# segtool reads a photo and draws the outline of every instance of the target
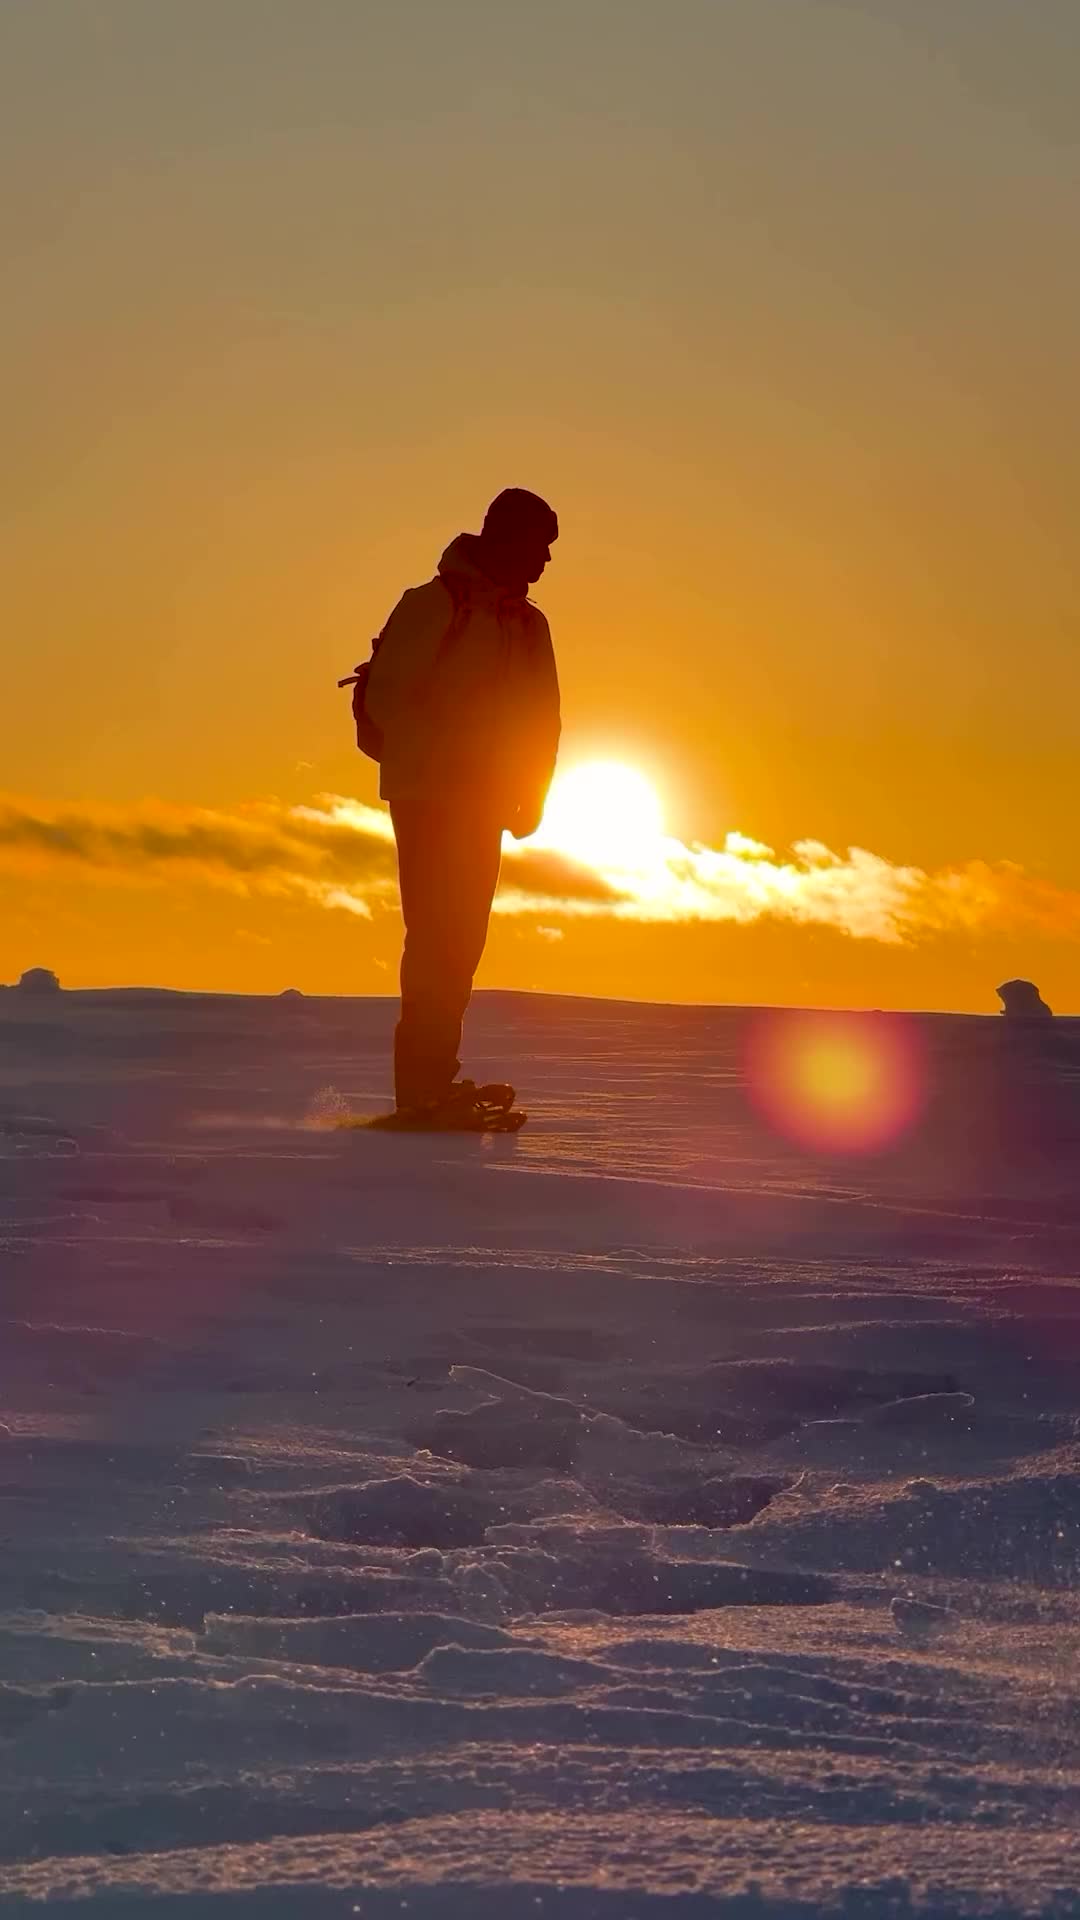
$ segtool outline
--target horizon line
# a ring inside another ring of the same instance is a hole
[[[644,997],[562,992],[531,988],[484,987],[475,989],[472,998],[507,997],[625,1007],[651,1007],[670,1011],[804,1013],[889,1016],[899,1018],[969,1019],[1002,1022],[1003,1011],[964,1008],[822,1005],[813,1003],[736,1001],[683,1001]],[[323,993],[292,987],[274,990],[241,990],[221,988],[188,988],[134,983],[93,986],[26,989],[17,982],[0,982],[0,997],[12,995],[39,1008],[59,999],[103,998],[112,995],[166,997],[172,999],[243,1000],[273,1002],[296,999],[313,1002],[397,1002],[399,993]],[[1055,1013],[1054,1021],[1065,1023],[1080,1019],[1080,1014],[1065,1013]]]

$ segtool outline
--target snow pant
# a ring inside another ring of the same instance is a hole
[[[486,940],[491,907],[499,875],[502,828],[490,809],[467,799],[439,797],[413,799],[390,805],[397,847],[405,936],[401,970],[401,1008],[393,1050],[397,1107],[410,1107],[442,1099],[458,1074],[463,1019]]]

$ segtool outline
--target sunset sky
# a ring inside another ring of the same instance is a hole
[[[479,984],[664,998],[993,1010],[998,980],[1028,973],[1058,1010],[1080,1012],[1078,445],[1080,6],[1069,0],[268,0],[9,0],[0,10],[4,431],[0,565],[4,676],[0,822],[0,980],[47,964],[70,986],[136,982],[238,991],[393,992],[400,932],[373,765],[356,755],[340,677],[359,660],[402,589],[431,575],[444,545],[506,484],[548,496],[563,530],[537,597],[551,621],[564,689],[563,768],[614,761],[631,785],[592,789],[601,826],[577,845],[568,827],[513,858]],[[645,850],[604,837],[605,808],[622,818],[638,795]]]

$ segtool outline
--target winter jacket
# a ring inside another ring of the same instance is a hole
[[[392,806],[414,798],[460,794],[476,799],[510,829],[536,825],[554,768],[560,729],[559,690],[550,633],[545,617],[526,597],[495,584],[478,564],[479,537],[462,533],[445,550],[435,578],[404,593],[379,637],[366,690],[365,708],[383,735],[380,793]]]

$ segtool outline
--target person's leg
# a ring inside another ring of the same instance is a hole
[[[490,910],[499,872],[501,832],[486,815],[462,804],[424,803],[392,808],[398,852],[405,939],[401,971],[401,1013],[395,1036],[395,1088],[398,1107],[412,1107],[443,1099],[458,1072],[462,1022],[486,939]]]

